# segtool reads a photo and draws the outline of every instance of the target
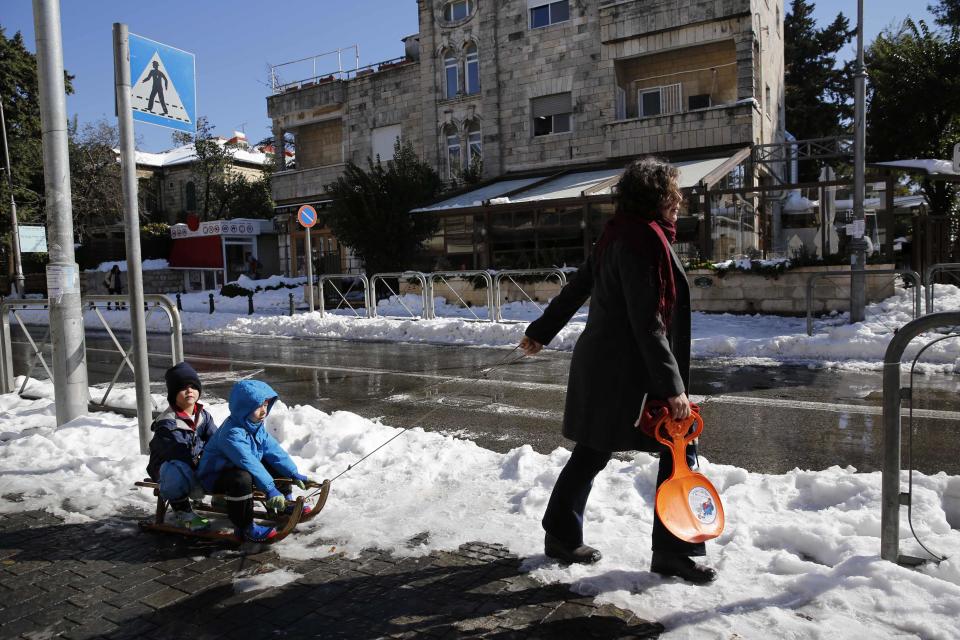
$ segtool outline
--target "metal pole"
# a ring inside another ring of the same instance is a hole
[[[308,281],[307,296],[308,310],[312,313],[315,309],[313,282],[312,247],[311,246],[311,228],[307,227],[306,230],[305,241],[306,261],[307,277]]]
[[[143,291],[134,132],[131,103],[129,35],[127,24],[113,23],[113,40],[117,113],[120,135],[121,164],[124,205],[126,255],[133,360],[141,454],[149,454],[150,427],[153,418],[150,388]]]
[[[851,323],[864,321],[866,300],[865,281],[865,252],[866,244],[863,238],[865,223],[864,207],[865,187],[865,84],[866,75],[864,64],[863,33],[863,0],[858,0],[857,55],[855,71],[855,124],[854,161],[854,188],[853,199],[855,232],[851,244],[851,284],[850,317]]]
[[[33,0],[35,27],[42,137],[49,262],[47,267],[53,376],[57,423],[61,425],[88,413],[89,395],[78,266],[75,261],[65,93],[59,0]]]
[[[13,291],[19,297],[23,295],[24,289],[24,278],[22,266],[18,227],[18,219],[14,194],[12,174],[9,153],[2,97],[0,95],[0,128],[2,132],[7,182],[10,193],[11,221],[11,244],[14,266],[14,276]]]

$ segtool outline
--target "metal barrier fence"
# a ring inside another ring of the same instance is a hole
[[[531,302],[542,312],[544,308],[529,295],[526,290],[515,278],[519,277],[544,276],[542,281],[547,281],[556,276],[561,288],[567,284],[566,274],[561,269],[553,268],[540,270],[507,270],[496,272],[494,276],[494,299],[495,307],[494,318],[496,322],[519,322],[514,320],[505,320],[502,316],[503,293],[502,289],[503,281],[507,280],[515,286],[527,301]]]
[[[333,310],[340,309],[342,304],[346,305],[357,318],[364,317],[370,317],[370,283],[365,274],[326,274],[319,277],[319,310],[322,318],[326,312],[325,286],[328,282],[340,298]],[[364,316],[359,315],[347,297],[354,289],[358,281],[363,285],[363,300]],[[349,286],[345,292],[338,287],[334,281],[350,281]]]
[[[891,270],[869,270],[865,272],[867,277],[889,275],[899,276],[912,279],[914,283],[914,320],[922,315],[922,303],[923,297],[921,277],[916,271],[901,269],[893,269]],[[816,280],[833,277],[843,277],[850,278],[851,271],[827,271],[812,274],[807,278],[806,295],[806,327],[808,336],[813,336],[813,302],[814,284]]]
[[[436,318],[436,311],[434,295],[436,282],[441,281],[456,297],[462,307],[468,311],[474,318],[463,318],[466,320],[473,321],[490,322],[494,321],[494,283],[490,273],[482,270],[470,270],[466,271],[442,272],[434,272],[426,274],[429,291],[429,309],[427,319]],[[450,284],[448,279],[455,278],[478,278],[482,278],[486,286],[487,317],[482,319]]]
[[[903,399],[907,397],[912,403],[912,387],[901,387],[901,358],[909,343],[923,332],[938,328],[953,327],[953,332],[960,330],[960,312],[941,312],[927,315],[914,320],[902,327],[893,337],[885,352],[883,374],[883,456],[881,514],[881,557],[886,560],[903,564],[914,565],[921,563],[922,559],[899,555],[900,507],[909,506],[912,499],[911,493],[901,493],[901,408]]]
[[[408,271],[393,273],[382,273],[374,275],[370,280],[371,293],[370,298],[371,305],[368,311],[368,316],[372,318],[379,317],[405,319],[413,319],[426,318],[429,306],[430,288],[425,274],[417,271]],[[420,283],[421,293],[421,310],[419,314],[410,309],[402,300],[399,292],[394,290],[386,280],[386,278],[402,280],[416,279]],[[382,282],[396,299],[397,303],[408,313],[404,316],[378,315],[377,284]]]
[[[960,263],[938,263],[928,267],[925,272],[926,294],[926,313],[929,314],[934,312],[935,289],[933,279],[938,275],[942,273],[950,274],[959,286],[960,284]]]
[[[52,382],[54,376],[44,358],[43,349],[49,337],[49,326],[39,345],[33,338],[19,312],[23,311],[48,309],[50,300],[44,299],[29,300],[9,300],[0,304],[0,386],[0,393],[9,393],[14,391],[12,336],[10,316],[14,317],[23,332],[32,351],[30,364],[24,376],[24,381],[17,393],[23,392],[38,361],[43,367]],[[124,349],[107,319],[100,311],[103,304],[120,306],[128,304],[127,296],[91,295],[83,298],[82,305],[95,313],[122,359],[103,397],[98,401],[91,400],[91,406],[107,409],[119,409],[106,403],[125,365],[133,374],[134,370],[130,358],[134,346]],[[146,324],[158,309],[165,313],[169,324],[172,365],[183,361],[182,328],[180,316],[176,306],[164,295],[145,295]]]

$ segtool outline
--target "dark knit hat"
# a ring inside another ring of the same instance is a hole
[[[190,365],[185,362],[181,362],[165,372],[165,379],[168,393],[167,398],[171,407],[176,407],[176,397],[179,392],[189,386],[194,386],[198,392],[202,392],[202,386],[198,374]]]

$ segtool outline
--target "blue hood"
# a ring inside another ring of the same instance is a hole
[[[230,418],[238,424],[242,425],[253,434],[262,426],[262,422],[253,422],[249,420],[250,414],[264,402],[269,400],[268,413],[279,396],[267,383],[257,380],[246,380],[236,383],[233,387],[229,399]]]

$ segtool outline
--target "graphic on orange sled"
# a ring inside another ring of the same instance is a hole
[[[673,459],[673,471],[669,479],[658,488],[656,495],[656,511],[666,528],[677,537],[687,542],[696,543],[719,537],[723,530],[725,521],[723,508],[718,492],[705,476],[690,469],[686,461],[686,447],[703,431],[703,422],[698,413],[692,413],[690,419],[679,421],[673,420],[666,411],[656,424],[653,431],[657,440],[669,448]],[[694,422],[697,427],[688,434]]]

